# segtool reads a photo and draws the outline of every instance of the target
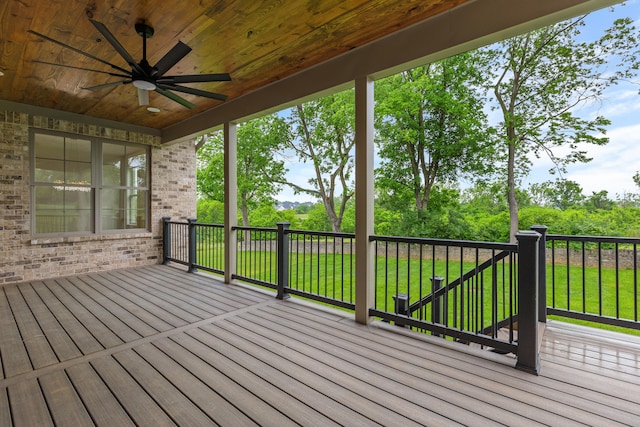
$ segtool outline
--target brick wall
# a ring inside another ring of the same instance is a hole
[[[195,217],[196,194],[195,189],[195,150],[193,144],[188,142],[161,147],[158,137],[150,135],[26,114],[0,110],[0,284],[70,275],[112,269],[159,263],[161,259],[161,218],[166,215],[178,220]],[[46,238],[37,238],[31,235],[30,179],[29,128],[56,130],[74,134],[151,145],[151,231],[145,232]]]

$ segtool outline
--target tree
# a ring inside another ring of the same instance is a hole
[[[419,218],[427,211],[433,187],[439,182],[444,184],[455,181],[460,174],[484,171],[491,165],[487,155],[490,143],[486,116],[483,111],[484,100],[478,90],[483,77],[478,68],[480,59],[475,53],[466,53],[454,57],[403,72],[377,82],[376,87],[376,125],[381,163],[377,171],[377,187],[399,199],[412,199]]]
[[[224,221],[224,206],[223,202],[211,199],[201,199],[203,198],[197,200],[197,216],[198,222],[212,224],[222,224]]]
[[[574,181],[559,178],[554,181],[548,181],[541,183],[532,184],[528,192],[538,205],[545,206],[551,206],[558,209],[563,210],[579,205],[584,201],[585,197],[579,184]]]
[[[530,155],[547,155],[553,162],[555,171],[564,172],[567,164],[590,161],[585,151],[580,148],[581,144],[606,144],[609,140],[603,135],[609,122],[605,117],[585,118],[579,117],[576,113],[578,107],[600,99],[605,89],[620,79],[629,77],[637,62],[633,57],[637,47],[637,38],[631,19],[616,20],[600,39],[590,42],[577,40],[586,17],[579,17],[512,38],[481,51],[489,58],[487,62],[490,86],[495,96],[502,120],[498,130],[502,144],[506,170],[510,219],[510,237],[513,242],[518,228],[518,205],[516,197],[516,189],[519,179],[528,174],[531,164]],[[608,65],[612,58],[620,58],[620,64],[628,64],[611,69]]]
[[[315,176],[306,184],[280,179],[275,181],[288,185],[297,193],[309,194],[321,200],[331,225],[331,230],[335,232],[341,231],[341,223],[348,202],[354,195],[354,183],[352,177],[354,166],[353,150],[355,143],[354,121],[355,117],[355,99],[353,90],[349,90],[298,105],[292,110],[291,119],[294,137],[288,140],[288,146],[303,163],[310,162],[313,166]]]
[[[278,148],[290,138],[289,129],[285,120],[275,115],[269,115],[244,123],[238,127],[237,140],[237,179],[238,203],[241,214],[243,226],[249,226],[249,210],[266,203],[274,203],[273,197],[279,190],[279,184],[273,179],[283,179],[285,173],[284,162],[276,158]],[[202,196],[220,201],[224,201],[224,185],[223,140],[221,132],[209,135],[206,142],[198,152],[197,190]]]
[[[613,209],[614,203],[608,196],[608,191],[603,190],[598,192],[591,192],[593,194],[586,199],[585,204],[588,210],[597,210],[599,209],[608,210]]]

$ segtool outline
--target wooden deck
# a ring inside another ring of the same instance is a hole
[[[544,333],[541,376],[528,375],[513,368],[513,359],[449,343],[422,336],[386,324],[358,325],[341,313],[290,300],[281,303],[271,295],[239,286],[226,286],[212,278],[165,266],[153,266],[0,287],[0,426],[167,425],[195,426],[206,425],[323,425],[510,425],[640,425],[640,340],[551,321]]]

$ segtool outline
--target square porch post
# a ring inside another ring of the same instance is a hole
[[[235,273],[236,261],[237,233],[231,229],[237,225],[237,125],[234,123],[225,123],[224,126],[224,231],[224,279],[225,283],[231,283],[233,274]]]
[[[516,237],[518,245],[518,343],[516,368],[537,375],[540,371],[540,360],[538,334],[538,300],[539,282],[538,278],[540,234],[531,230],[516,232]]]
[[[355,189],[355,213],[357,220],[355,225],[356,257],[355,279],[356,283],[355,296],[355,322],[366,324],[370,322],[369,310],[373,305],[375,291],[374,286],[374,258],[373,245],[368,239],[374,232],[373,212],[374,188],[373,163],[374,141],[374,84],[372,79],[368,77],[359,77],[355,82]]]

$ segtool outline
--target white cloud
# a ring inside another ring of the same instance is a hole
[[[604,190],[608,191],[610,197],[627,192],[639,192],[631,177],[640,170],[640,123],[628,126],[620,127],[607,132],[610,142],[603,146],[593,146],[583,147],[588,151],[588,156],[594,158],[590,163],[570,165],[565,178],[579,183],[583,189],[585,195]],[[528,182],[539,182],[556,179],[547,173],[551,163],[548,159],[541,159],[536,161]]]

